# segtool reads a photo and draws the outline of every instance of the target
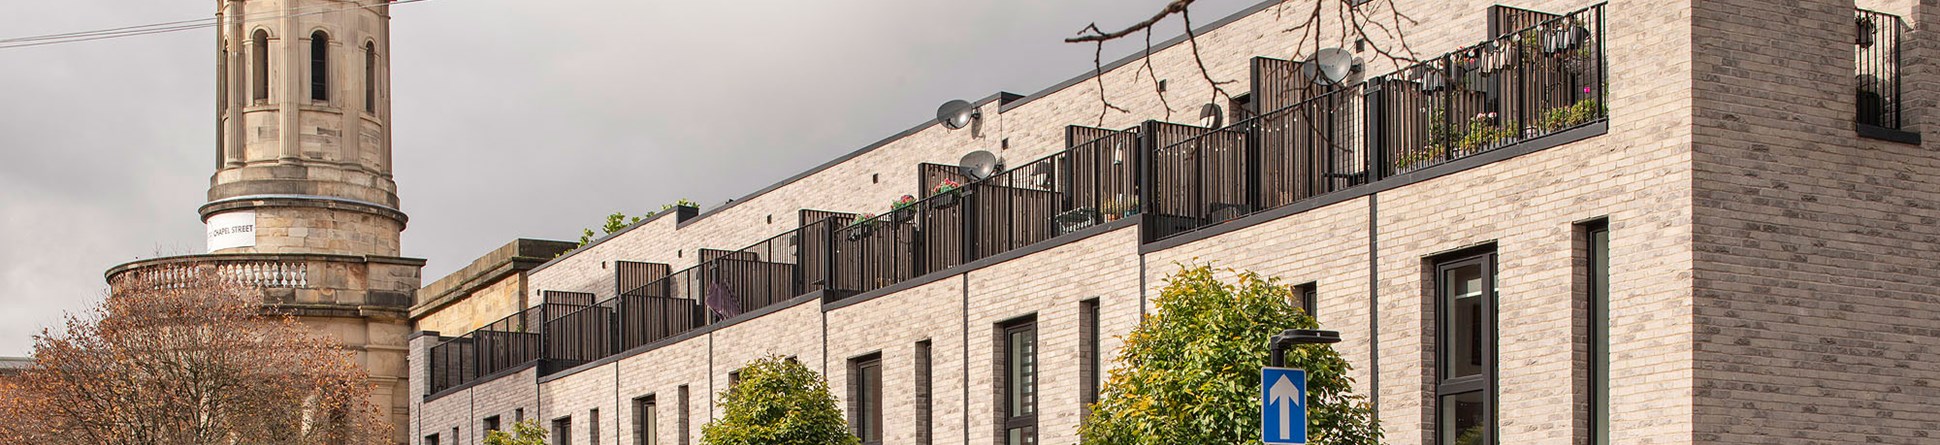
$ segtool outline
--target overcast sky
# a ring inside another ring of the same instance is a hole
[[[410,224],[403,237],[405,256],[427,258],[427,283],[516,237],[570,239],[614,210],[638,213],[682,197],[710,206],[738,197],[931,118],[937,105],[952,98],[977,99],[1004,90],[1027,95],[1091,68],[1091,47],[1060,42],[1090,21],[1113,28],[1150,17],[1166,0],[831,0],[803,1],[433,0],[393,8],[394,173]],[[0,52],[0,355],[24,355],[31,350],[31,335],[102,297],[104,269],[137,258],[203,252],[203,230],[195,209],[203,203],[213,157],[214,29]],[[214,1],[65,0],[0,3],[0,39],[210,17]],[[1200,22],[1211,22],[1258,0],[1200,0],[1193,11]],[[1107,50],[1111,59],[1138,49],[1128,45]],[[1159,39],[1177,34],[1176,22]]]

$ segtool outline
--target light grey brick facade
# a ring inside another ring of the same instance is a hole
[[[532,418],[574,417],[574,444],[586,444],[589,410],[597,409],[607,443],[634,443],[633,398],[656,396],[661,444],[698,443],[699,427],[720,413],[714,402],[732,370],[763,354],[789,355],[823,372],[846,403],[850,359],[880,353],[883,363],[885,443],[1000,444],[998,325],[1031,316],[1038,325],[1039,444],[1074,444],[1082,410],[1080,302],[1097,298],[1106,357],[1146,313],[1167,275],[1190,263],[1254,271],[1318,288],[1317,319],[1346,338],[1335,347],[1355,366],[1356,391],[1373,398],[1390,444],[1433,444],[1436,425],[1436,299],[1432,258],[1458,249],[1490,245],[1497,257],[1496,390],[1499,444],[1589,444],[1590,356],[1580,223],[1607,220],[1610,236],[1610,444],[1929,443],[1940,426],[1940,367],[1931,357],[1940,325],[1940,160],[1932,145],[1889,142],[1856,134],[1852,31],[1855,6],[1898,15],[1909,22],[1901,64],[1910,134],[1930,134],[1940,96],[1927,26],[1940,18],[1937,1],[1638,0],[1606,5],[1607,121],[1591,131],[1545,137],[1563,143],[1360,188],[1299,209],[1261,212],[1173,239],[1147,243],[1140,223],[1116,222],[856,295],[817,293],[594,362],[540,376],[534,368],[428,395],[421,365],[436,335],[412,340],[413,438],[460,428],[468,438],[482,417],[523,405]],[[916,163],[952,163],[967,150],[989,148],[1017,164],[1062,150],[1067,124],[1122,128],[1168,116],[1135,62],[1113,67],[1103,75],[1110,101],[1131,111],[1100,113],[1097,82],[1086,79],[1018,99],[996,96],[977,103],[985,119],[980,134],[925,124],[821,168],[688,220],[656,218],[532,270],[529,288],[617,295],[612,261],[658,261],[678,270],[698,265],[698,248],[736,249],[793,229],[798,208],[880,213],[894,196],[916,193]],[[1270,3],[1204,30],[1198,43],[1213,78],[1245,80],[1252,56],[1296,58],[1287,25]],[[1489,1],[1396,1],[1418,24],[1408,28],[1411,46],[1426,55],[1485,40]],[[1153,52],[1154,76],[1168,80],[1172,120],[1189,120],[1210,94],[1184,44]],[[930,345],[928,416],[918,420],[917,343]],[[1528,1],[1513,6],[1559,13],[1590,5],[1574,1]],[[687,430],[676,428],[676,393],[689,387]],[[1370,75],[1394,70],[1375,61]]]

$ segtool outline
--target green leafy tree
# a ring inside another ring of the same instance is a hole
[[[1084,445],[1257,444],[1262,421],[1259,405],[1260,367],[1268,362],[1267,342],[1270,336],[1287,329],[1316,329],[1316,321],[1295,306],[1290,287],[1251,272],[1238,272],[1238,283],[1222,283],[1208,265],[1185,267],[1170,277],[1155,302],[1157,310],[1128,335],[1098,401],[1080,429]],[[1350,365],[1327,345],[1302,345],[1286,352],[1287,366],[1307,369],[1310,443],[1324,445],[1378,445],[1382,433],[1364,396],[1351,394]]]
[[[608,215],[601,228],[605,235],[610,235],[616,233],[642,221],[679,206],[684,207],[700,207],[697,203],[687,199],[679,199],[674,203],[664,204],[659,211],[649,212],[643,215],[630,217],[623,212],[618,212]],[[578,245],[582,247],[592,242],[595,238],[603,235],[590,228],[584,229]]]
[[[776,356],[770,356],[752,362],[740,371],[741,381],[721,394],[723,416],[702,428],[702,443],[708,445],[857,445],[860,440],[849,432],[847,424],[824,378],[816,372],[794,360]]]
[[[548,433],[542,428],[536,420],[526,420],[512,424],[512,432],[500,431],[492,431],[488,432],[484,441],[484,445],[547,445],[547,440]]]

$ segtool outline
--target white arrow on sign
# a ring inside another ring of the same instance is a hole
[[[1269,402],[1279,405],[1279,439],[1291,439],[1291,411],[1293,407],[1302,404],[1299,388],[1285,375],[1281,375],[1279,379],[1270,387],[1268,392]]]

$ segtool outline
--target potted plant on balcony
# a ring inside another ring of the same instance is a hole
[[[911,207],[918,201],[913,196],[905,194],[892,202],[890,211],[886,214],[895,222],[902,223],[913,221],[916,211]]]
[[[1138,212],[1138,196],[1119,195],[1100,204],[1100,211],[1103,215],[1106,221],[1113,221],[1130,216]]]
[[[1546,110],[1541,113],[1537,126],[1544,133],[1553,132],[1574,127],[1594,121],[1603,115],[1604,110],[1598,101],[1591,99],[1582,99],[1568,106],[1557,107]],[[1590,91],[1590,87],[1585,87],[1586,92]]]
[[[961,201],[962,187],[961,183],[953,179],[946,178],[942,182],[932,189],[930,205],[932,209],[938,209],[950,207],[955,205]]]
[[[845,234],[845,238],[850,241],[858,241],[871,235],[877,218],[876,214],[868,213],[864,213],[859,215],[849,224],[842,230]]]

